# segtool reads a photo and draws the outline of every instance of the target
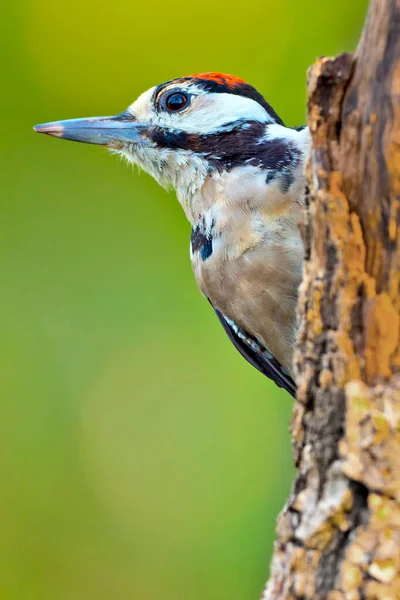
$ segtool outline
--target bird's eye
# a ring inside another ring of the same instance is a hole
[[[181,110],[186,107],[189,101],[189,97],[185,94],[180,92],[175,92],[168,95],[165,99],[165,107],[168,111],[173,112],[177,112]]]

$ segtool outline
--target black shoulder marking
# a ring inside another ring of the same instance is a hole
[[[198,223],[197,225],[192,228],[191,237],[191,248],[193,253],[200,251],[201,258],[204,261],[212,255],[213,251],[213,246],[212,235],[211,231],[207,231],[204,220]]]
[[[291,396],[296,397],[296,384],[275,358],[269,355],[268,351],[254,338],[235,325],[235,329],[219,310],[213,307],[219,320],[228,336],[236,348],[247,361],[267,377],[274,381],[278,386],[284,388]]]
[[[264,169],[281,171],[289,167],[296,167],[300,161],[301,153],[297,146],[292,141],[282,138],[272,138],[274,139],[264,141],[258,144],[258,151],[261,163]]]

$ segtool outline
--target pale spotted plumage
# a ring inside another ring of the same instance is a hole
[[[228,194],[230,176],[237,176],[233,173],[224,175],[225,185],[220,183],[221,189],[218,197],[213,191],[212,196],[219,198],[203,213],[198,225],[211,237],[213,250],[205,260],[200,249],[191,253],[192,265],[198,285],[213,305],[228,319],[233,321],[258,340],[282,365],[288,372],[292,372],[292,350],[296,328],[296,310],[297,291],[301,278],[301,266],[302,246],[298,228],[298,217],[303,199],[301,195],[292,197],[288,194],[269,194],[269,184],[259,182],[249,197],[249,188],[245,184],[240,195],[236,185],[233,197]]]
[[[240,79],[215,72],[176,79],[151,89],[143,94],[123,113],[117,117],[56,123],[39,126],[37,130],[50,135],[105,145],[122,154],[130,161],[139,165],[165,187],[173,187],[192,227],[191,261],[198,286],[211,303],[230,338],[244,357],[258,369],[294,395],[292,351],[297,328],[296,315],[297,290],[301,279],[302,246],[298,225],[305,192],[304,165],[307,159],[310,137],[307,129],[298,130],[287,128],[273,109],[256,90]],[[181,107],[170,109],[168,103],[175,93],[174,99]]]

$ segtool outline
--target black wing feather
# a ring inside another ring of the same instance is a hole
[[[228,319],[217,309],[213,307],[226,333],[236,348],[247,361],[267,377],[274,381],[278,386],[283,388],[295,398],[296,392],[296,384],[275,358],[271,357],[264,347],[254,338],[235,324],[234,327]]]

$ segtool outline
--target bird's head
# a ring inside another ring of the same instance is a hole
[[[106,146],[123,155],[132,163],[137,163],[165,187],[171,186],[175,188],[182,203],[190,201],[190,196],[197,193],[207,178],[215,172],[220,173],[243,165],[257,167],[259,162],[257,148],[260,140],[265,134],[266,125],[273,124],[283,125],[282,121],[257,90],[238,77],[217,73],[205,73],[175,79],[152,88],[141,95],[127,110],[116,116],[66,120],[35,126],[37,132],[65,139]]]

